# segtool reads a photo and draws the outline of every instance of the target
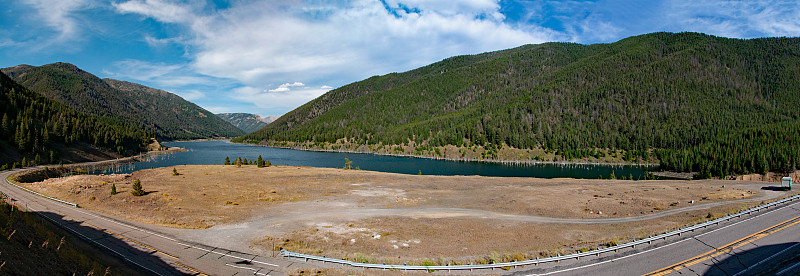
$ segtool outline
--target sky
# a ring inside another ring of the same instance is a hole
[[[130,81],[172,92],[214,113],[243,112],[267,116],[284,114],[332,89],[376,75],[407,71],[456,55],[475,54],[546,42],[609,43],[631,36],[655,32],[698,32],[733,38],[800,36],[800,3],[796,0],[753,1],[687,0],[662,1],[652,0],[617,1],[457,0],[343,0],[319,1],[277,0],[0,0],[0,68],[26,64],[37,66],[57,62],[68,62],[100,77]]]

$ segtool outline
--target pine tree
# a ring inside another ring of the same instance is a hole
[[[111,195],[116,195],[117,193],[116,187],[114,183],[112,183],[111,190]]]
[[[231,165],[231,164],[230,160],[228,156],[226,156],[224,163],[224,165]]]
[[[616,179],[616,176],[614,171],[613,170],[609,176],[609,179]]]
[[[4,134],[5,135],[6,133],[10,134],[10,130],[9,132],[10,126],[12,124],[10,124],[8,116],[4,112],[2,120],[2,128],[0,129],[0,133]]]
[[[138,180],[135,180],[132,186],[132,189],[131,194],[135,196],[141,196],[145,194],[145,192],[142,187],[140,180],[136,179]]]
[[[265,162],[261,155],[259,155],[257,160],[256,164],[258,168],[263,168],[265,163]]]

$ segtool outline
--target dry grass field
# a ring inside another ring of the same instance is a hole
[[[275,246],[295,251],[363,261],[395,263],[457,263],[523,259],[589,249],[666,231],[674,228],[731,212],[788,194],[760,189],[774,183],[734,181],[638,181],[512,178],[469,176],[418,176],[353,170],[284,166],[261,168],[254,166],[175,166],[179,175],[173,175],[173,167],[144,170],[128,175],[93,176],[83,175],[24,184],[42,193],[76,203],[83,207],[134,220],[166,226],[193,229],[216,244],[224,244],[232,235],[246,244],[246,250],[265,252]],[[141,197],[131,196],[131,185],[138,178],[147,194]],[[118,194],[110,195],[112,185],[116,186]]]

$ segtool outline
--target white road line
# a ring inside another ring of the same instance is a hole
[[[62,228],[77,235],[83,239],[89,241],[110,251],[116,254],[125,260],[149,271],[157,275],[160,274],[146,266],[139,263],[126,257],[126,256],[115,250],[90,238],[87,236],[53,219],[48,217],[41,213],[45,210],[36,210],[30,206],[25,207],[30,211],[34,211],[42,217],[48,220],[57,225],[61,225]],[[48,207],[35,200],[23,195],[17,195],[21,198],[24,198],[28,201],[35,203],[41,207],[45,208],[47,210],[56,211]]]
[[[782,275],[800,266],[800,262],[799,262],[795,264],[776,273],[776,275]]]
[[[258,272],[261,269],[257,269],[246,267],[238,266],[230,264],[226,264],[226,266],[230,266],[235,268],[244,269],[253,270],[254,272],[254,274],[259,275],[269,276],[269,274],[266,274]]]
[[[800,204],[800,202],[795,202],[795,203],[785,206],[781,208],[774,209],[767,212],[762,213],[754,217],[731,224],[708,232],[681,240],[665,245],[644,251],[629,255],[605,261],[582,266],[561,270],[540,274],[527,274],[527,276],[552,275],[559,273],[567,272],[575,270],[587,268],[620,260],[635,256],[646,253],[656,250],[661,249],[684,242],[685,241],[689,240],[709,234],[737,225],[759,217],[782,209],[793,205]]]
[[[98,215],[88,212],[83,211],[78,208],[71,209],[89,216],[101,219],[120,225],[139,231],[155,236],[172,241],[180,245],[197,249],[212,253],[223,256],[242,260],[246,260],[252,262],[270,266],[279,267],[279,265],[269,263],[260,261],[252,260],[236,256],[230,255],[226,253],[214,252],[213,250],[209,250],[195,246],[184,243],[176,239],[165,236],[161,234],[137,227]]]
[[[793,249],[795,247],[800,246],[800,243],[796,243],[796,244],[781,251],[764,259],[761,261],[743,270],[733,276],[738,276],[764,263],[784,253],[789,250]]]
[[[277,267],[279,267],[279,265],[253,260],[248,259],[232,255],[226,254],[228,253],[215,252],[214,250],[210,250],[182,243],[183,242],[176,242],[177,244],[193,248],[211,253],[217,254],[225,257],[229,257],[241,260],[249,261],[250,262],[262,264]]]
[[[180,245],[212,253],[226,257],[229,257],[242,260],[246,260],[252,262],[270,266],[279,267],[279,265],[248,259],[232,255],[225,253],[217,252],[192,245],[184,243],[176,239],[165,236],[148,230],[137,227],[111,219],[107,218],[77,209],[74,210],[89,216],[92,216],[98,218],[120,225],[139,231],[155,236],[172,241]]]

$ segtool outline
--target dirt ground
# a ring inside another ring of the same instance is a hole
[[[24,184],[42,193],[75,203],[83,207],[138,221],[173,227],[199,229],[183,231],[184,236],[202,237],[210,243],[230,248],[264,252],[279,247],[295,251],[362,261],[396,263],[457,263],[523,259],[597,247],[670,230],[680,226],[728,213],[789,194],[760,188],[776,183],[713,180],[703,181],[647,181],[548,179],[465,176],[418,176],[353,170],[284,166],[261,168],[254,166],[180,166],[137,171],[130,175],[74,176]],[[131,185],[138,178],[147,194],[141,197],[131,196]],[[112,184],[119,193],[111,196]]]

